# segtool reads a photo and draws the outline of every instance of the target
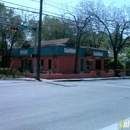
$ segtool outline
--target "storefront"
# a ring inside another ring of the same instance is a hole
[[[74,72],[74,65],[76,48],[71,44],[71,46],[70,47],[70,42],[69,40],[69,45],[65,43],[68,43],[68,39],[66,39],[66,42],[60,39],[58,40],[53,40],[52,44],[45,44],[45,42],[43,42],[41,49],[41,72],[51,70],[53,74],[54,73],[58,73],[69,74]],[[93,71],[95,71],[99,72],[104,70],[104,58],[107,58],[108,56],[108,52],[104,50],[102,50],[91,48],[80,47],[78,59],[78,73],[85,73]],[[27,48],[22,48],[16,49],[12,51],[12,56],[11,60],[13,61],[13,67],[17,69],[21,68],[24,71],[28,71],[33,72],[34,62],[34,58],[30,57],[32,56],[30,55],[34,53],[34,49],[32,45],[31,47]],[[48,42],[51,43],[51,41]]]

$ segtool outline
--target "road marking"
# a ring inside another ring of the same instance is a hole
[[[121,130],[121,127],[120,129],[119,124],[121,120],[120,121],[114,124],[108,126],[101,129],[98,130]],[[124,119],[125,122],[130,120],[130,118],[126,118],[128,119]],[[125,129],[124,127],[123,129]],[[127,127],[127,129],[128,129],[128,128]]]

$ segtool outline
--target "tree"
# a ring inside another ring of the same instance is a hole
[[[113,68],[114,66],[114,58],[110,57],[108,58],[106,58],[104,62],[105,69],[115,69]],[[122,58],[118,57],[117,64],[117,68],[119,69],[123,69],[124,67],[124,60]]]
[[[128,8],[124,6],[122,7],[116,7],[112,5],[111,5],[107,7],[103,5],[105,4],[100,3],[100,7],[99,5],[98,7],[99,3],[95,4],[90,4],[94,6],[90,6],[89,8],[86,8],[86,5],[88,6],[89,5],[84,2],[82,2],[82,7],[85,11],[90,13],[92,19],[94,19],[98,21],[102,24],[102,28],[106,28],[105,29],[104,33],[109,37],[109,47],[113,50],[114,58],[114,68],[116,71],[117,67],[117,61],[118,55],[124,47],[125,46],[129,43],[130,33],[130,18],[128,10]],[[87,3],[87,0],[86,2]]]
[[[108,38],[108,36],[103,33],[105,32],[100,31],[102,32],[96,32],[92,29],[90,32],[86,33],[82,36],[81,43],[82,46],[90,47],[95,48],[100,48],[109,49]]]
[[[90,31],[84,34],[85,39],[84,40],[86,39],[86,46],[96,48],[108,48],[108,43],[107,45],[108,40],[108,36],[103,32],[105,32],[105,28],[103,28],[101,24],[97,21],[95,19],[91,19],[91,21],[89,25],[90,30],[88,30]]]
[[[69,12],[68,9],[64,15],[67,15],[72,22],[73,20],[73,29],[75,29],[76,41],[75,39],[76,43],[76,51],[75,56],[74,69],[74,73],[78,73],[77,66],[78,68],[78,58],[79,52],[81,41],[82,36],[86,33],[88,32],[89,28],[86,28],[89,26],[87,26],[90,22],[91,20],[89,15],[87,13],[84,17],[83,13],[84,14],[80,8],[75,8],[77,9],[73,11],[75,12]]]
[[[22,19],[20,15],[16,15],[14,11],[12,9],[8,9],[2,4],[0,4],[0,16],[1,16],[0,18],[2,22],[1,21],[0,28],[0,46],[3,50],[4,48],[4,51],[8,52],[7,59],[8,63],[7,64],[8,68],[10,64],[10,58],[13,46],[17,46],[16,47],[21,45],[25,40],[26,38],[25,33],[21,30],[15,31],[17,30],[9,30],[9,28],[8,27],[12,25],[18,27],[18,25],[21,25],[22,21]]]
[[[46,40],[50,40],[64,38],[72,37],[72,31],[69,25],[68,21],[64,20],[66,19],[61,19],[54,17],[45,16],[43,22],[42,38],[42,39]]]
[[[130,59],[130,47],[126,47],[124,50],[124,53],[127,58]]]

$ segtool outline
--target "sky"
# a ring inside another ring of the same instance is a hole
[[[58,1],[54,0],[43,0],[43,12],[47,14],[48,14],[48,13],[53,15],[58,14],[62,14],[61,10],[62,11],[64,10],[63,5],[68,5],[70,7],[74,7],[82,0],[58,0],[60,1],[56,0]],[[38,9],[34,11],[40,12],[39,11],[39,5],[40,7],[39,3],[40,3],[39,1],[41,0],[0,0],[0,2],[4,3],[7,7],[8,6],[14,7],[21,8],[21,6],[17,6],[19,5],[26,6],[33,8],[34,8]],[[102,2],[106,4],[106,5],[112,3],[113,1],[116,6],[120,6],[126,4],[126,5],[130,5],[130,0],[101,0]],[[17,5],[14,5],[14,3],[17,4]],[[30,8],[28,9],[31,10]],[[93,0],[95,1],[97,0]],[[49,13],[50,12],[52,13]]]

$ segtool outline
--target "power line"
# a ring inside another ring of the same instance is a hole
[[[43,13],[43,15],[48,16],[55,17],[60,19],[67,20],[74,22],[74,20],[69,19],[61,17],[57,14],[51,12],[45,11],[44,12],[52,13],[50,14],[54,14],[56,15],[52,15],[45,13]],[[9,8],[23,11],[32,13],[40,15],[39,14],[39,12],[35,11],[34,11],[23,9],[18,8],[9,6],[5,6],[5,7]],[[34,9],[37,10],[39,9]],[[54,16],[57,15],[59,16]]]
[[[59,3],[54,1],[51,1],[51,0],[47,0],[47,2],[54,3],[58,5],[64,5],[62,3]],[[32,1],[36,1],[36,0],[32,0]],[[72,8],[75,8],[75,7],[72,7]],[[38,1],[38,0],[37,1]],[[71,6],[70,7],[71,7]]]
[[[51,0],[43,2],[46,3],[47,5],[54,6],[54,4],[60,6],[62,5],[62,6],[66,6],[66,5],[64,5],[63,3],[58,3],[58,2],[50,1]],[[67,5],[67,7],[73,8],[73,9],[79,9],[75,7],[69,6]],[[31,0],[35,2],[40,2],[38,0]],[[59,7],[55,6],[56,8],[59,8]],[[53,4],[53,5],[50,5],[50,3]],[[48,4],[49,3],[49,4]],[[63,8],[62,9],[63,9]]]
[[[8,2],[4,0],[0,0],[1,1],[11,4],[19,6],[30,9],[34,9],[32,10],[34,11],[32,11],[25,9],[21,9],[9,6],[4,6],[10,8],[24,11],[33,13],[38,14],[39,14],[39,12],[33,10],[38,10],[40,10],[35,8],[34,8],[22,5],[13,3],[12,2]],[[66,18],[60,17],[59,14],[47,11],[43,11],[47,13],[41,13],[46,16],[50,16],[62,19],[71,21],[72,22],[76,22],[74,20]],[[49,13],[49,14],[48,15],[48,13]],[[52,14],[54,15],[51,15]]]
[[[34,10],[40,10],[35,8],[34,8],[22,5],[13,3],[12,2],[8,2],[3,0],[0,0],[1,1],[5,2],[6,3],[7,3],[18,6],[31,9]],[[55,13],[47,11],[46,12],[45,10],[43,11],[47,13],[45,14],[44,12],[43,15],[48,15],[53,14],[52,16],[54,16],[54,15],[59,17],[60,14]],[[11,7],[10,8],[21,10],[19,8]],[[34,13],[38,13],[40,12],[32,11],[33,14]],[[24,11],[31,12],[27,10],[23,9]],[[4,7],[8,7],[10,6],[6,6]],[[47,14],[48,12],[50,14]]]
[[[14,5],[23,7],[32,9],[37,10],[38,10],[38,9],[26,6],[18,4],[11,2],[6,1],[4,0],[0,0],[1,1],[5,2],[6,3]],[[50,4],[48,4],[48,5],[53,7],[59,9],[63,10],[63,8],[60,8]],[[48,12],[50,11],[45,11]],[[38,2],[38,1],[37,0],[37,2]]]
[[[14,7],[9,6],[5,6],[5,7],[18,10],[29,12],[39,14],[39,12],[27,10],[26,9],[22,9]]]
[[[53,7],[57,9],[63,10],[63,8],[58,7],[54,5],[49,4],[45,2],[43,3],[49,6]]]
[[[5,6],[5,7],[14,9],[24,11],[33,13],[38,14],[40,13],[36,11],[26,10],[28,9],[22,9],[14,7],[9,6]],[[58,15],[59,17],[59,14],[54,13],[47,11],[43,11],[46,12],[51,13],[49,14],[46,13],[43,13],[43,15],[48,15],[53,16]],[[50,15],[50,14],[54,14],[56,15]],[[39,9],[34,9],[37,10]]]
[[[8,1],[0,0],[0,1],[2,1],[9,4],[16,5],[16,6],[21,6],[21,7],[30,8],[30,9],[35,9],[36,10],[36,8],[32,8],[32,7],[24,6],[24,5],[17,4],[12,2],[8,2]],[[38,9],[37,10],[38,10]]]
[[[5,2],[6,3],[18,6],[26,8],[29,8],[33,10],[38,10],[38,9],[26,6],[18,4],[11,2],[6,1],[4,0],[0,0],[1,1]],[[63,11],[65,11],[65,9],[63,10],[64,9],[51,4],[45,3],[47,5],[53,7],[57,9],[59,9]],[[44,12],[47,12],[53,14],[58,15],[60,14],[54,13],[47,11],[44,10]],[[34,0],[31,1],[39,2],[40,1]],[[68,6],[67,5],[67,7],[68,7]]]

